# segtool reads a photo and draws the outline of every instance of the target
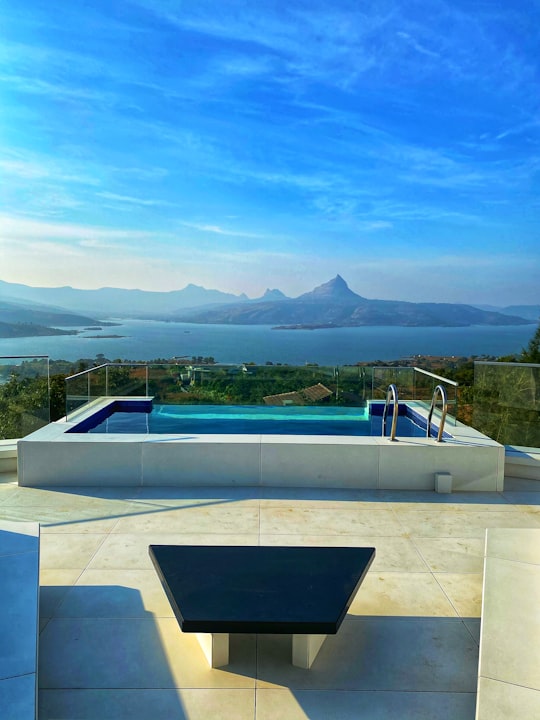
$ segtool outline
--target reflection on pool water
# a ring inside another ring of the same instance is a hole
[[[378,403],[367,407],[322,407],[290,406],[286,407],[266,406],[156,405],[135,411],[120,404],[107,416],[96,414],[68,431],[78,433],[140,434],[172,434],[185,433],[208,434],[368,436],[380,436],[382,432],[382,404]],[[401,437],[420,437],[425,435],[425,424],[420,417],[403,404],[398,418],[397,435]]]

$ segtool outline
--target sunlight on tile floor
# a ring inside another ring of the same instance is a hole
[[[485,528],[540,528],[540,492],[533,492],[540,483],[507,482],[505,492],[440,495],[430,492],[333,491],[244,488],[219,489],[61,488],[50,490],[17,487],[14,476],[0,477],[0,517],[7,520],[33,520],[42,523],[40,575],[39,720],[188,719],[320,720],[365,717],[374,720],[474,720]],[[290,638],[282,636],[231,635],[231,664],[218,670],[209,668],[193,635],[181,633],[147,554],[149,544],[364,545],[377,547],[377,556],[337,635],[329,637],[309,672],[290,664]]]

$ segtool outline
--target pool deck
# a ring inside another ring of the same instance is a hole
[[[297,489],[234,487],[73,487],[39,488],[18,486],[15,473],[0,474],[0,519],[41,522],[40,579],[39,720],[89,720],[167,718],[171,720],[233,719],[238,720],[321,720],[365,717],[371,720],[474,720],[475,714],[485,529],[491,527],[540,529],[540,481],[506,478],[504,492],[437,494],[431,491]],[[231,637],[231,665],[211,670],[193,634],[182,634],[149,557],[148,544],[178,544],[374,546],[378,554],[337,635],[329,636],[310,671],[290,665],[290,637],[241,635]]]
[[[462,423],[447,423],[446,428],[453,435],[440,444],[432,437],[400,437],[391,442],[389,437],[312,435],[205,434],[189,433],[168,434],[128,433],[97,434],[72,432],[76,425],[104,412],[119,401],[126,403],[150,402],[152,398],[98,398],[65,418],[48,425],[18,441],[18,469],[20,485],[29,487],[58,486],[119,486],[134,487],[191,486],[300,487],[393,490],[434,490],[440,472],[450,476],[453,489],[465,491],[502,491],[504,479],[505,451],[503,446]],[[428,411],[422,403],[407,401],[406,405],[427,421]]]

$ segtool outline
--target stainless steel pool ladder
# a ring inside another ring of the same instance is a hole
[[[438,396],[440,393],[442,404],[441,416],[436,441],[441,443],[444,430],[444,425],[447,413],[448,406],[446,389],[441,385],[437,385],[433,393],[427,424],[426,437],[431,437],[431,430],[432,418]]]
[[[382,422],[382,437],[385,437],[386,433],[386,422],[390,400],[393,400],[392,419],[391,429],[389,439],[394,442],[396,433],[399,408],[398,399],[398,391],[396,385],[392,383],[388,386],[387,390],[385,406],[384,408]]]

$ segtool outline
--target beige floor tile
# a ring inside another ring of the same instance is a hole
[[[291,665],[291,637],[282,635],[258,635],[257,640],[257,665],[258,673],[257,688],[277,687],[293,690],[355,690],[420,692],[427,691],[452,692],[475,692],[477,680],[478,647],[461,620],[454,618],[357,617],[348,615],[336,635],[328,636],[310,670],[304,670]]]
[[[193,534],[198,533],[249,533],[258,532],[259,526],[259,513],[258,508],[253,507],[236,508],[228,503],[224,506],[191,505],[190,507],[174,508],[156,508],[120,518],[113,532],[118,533],[144,533],[161,532]]]
[[[276,689],[258,689],[257,694],[257,709],[256,720],[348,720],[365,718],[371,720],[455,720],[474,720],[475,708],[475,693],[395,692],[327,691]]]
[[[163,688],[253,688],[255,681],[255,636],[243,635],[231,635],[230,652],[231,663],[223,669],[210,668],[194,634],[182,633],[174,618],[153,618],[149,613],[147,619],[52,618],[40,636],[39,681],[41,689],[80,688],[92,689]]]
[[[65,509],[60,510],[53,508],[27,506],[4,505],[0,507],[0,519],[16,521],[36,521],[40,523],[42,533],[72,532],[76,533],[101,532],[108,532],[112,530],[118,520],[117,516],[101,516],[90,510],[84,512],[81,508],[75,512]]]
[[[332,508],[328,509],[286,507],[288,508],[261,508],[260,515],[260,531],[262,535],[279,534],[289,535],[300,534],[387,536],[398,536],[403,534],[403,530],[395,515],[391,510],[383,509],[357,510],[346,507],[341,509]]]
[[[77,580],[81,574],[81,570],[75,569],[52,569],[48,570],[41,568],[39,581],[40,587],[39,613],[41,618],[48,618],[53,616],[54,612],[70,588]]]
[[[83,488],[70,491],[20,487],[0,483],[0,512],[22,520],[41,519],[40,720],[139,720],[162,717],[172,720],[228,719],[349,720],[364,717],[374,720],[473,720],[478,660],[483,542],[486,527],[540,527],[540,508],[533,493],[513,490],[514,505],[505,496],[481,493],[438,496],[434,493],[265,488]],[[337,635],[328,637],[310,672],[291,666],[291,636],[231,635],[231,664],[221,669],[210,669],[194,636],[181,633],[148,555],[148,544],[203,544],[373,546],[378,553]]]
[[[149,613],[157,617],[174,617],[173,611],[154,569],[133,569],[129,570],[115,569],[86,569],[73,586],[68,589],[54,613],[54,617],[89,618],[136,618],[147,617]]]
[[[389,502],[388,506],[397,511],[403,510],[428,511],[441,510],[451,512],[487,512],[492,511],[497,512],[512,511],[516,508],[500,493],[486,492],[465,492],[446,494],[440,494],[430,491],[427,496],[418,496],[418,501],[408,502],[404,501],[410,493],[401,491],[399,502]]]
[[[461,510],[451,511],[438,509],[428,511],[406,510],[396,510],[396,514],[402,522],[407,533],[414,537],[445,537],[484,538],[486,528],[493,527],[507,527],[511,528],[530,527],[539,527],[540,518],[536,520],[531,513],[513,510],[495,511],[484,511],[480,512]]]
[[[517,685],[501,682],[487,678],[480,678],[479,687],[478,713],[476,720],[507,720],[515,718],[521,720],[535,720],[540,717],[540,691]]]
[[[292,506],[305,509],[314,508],[342,509],[346,507],[354,507],[358,509],[368,509],[374,506],[381,505],[384,501],[381,491],[373,490],[363,490],[332,488],[281,488],[261,487],[260,492],[260,506],[266,508],[283,508]]]
[[[414,537],[414,545],[429,567],[434,572],[478,573],[483,571],[484,548],[485,542],[483,538],[426,538]]]
[[[223,497],[216,493],[214,488],[207,488],[205,489],[215,491],[207,496],[203,494],[197,497],[191,497],[189,493],[186,497],[181,488],[170,487],[171,492],[167,492],[168,488],[159,488],[159,496],[154,497],[145,495],[133,500],[133,505],[137,508],[141,508],[150,510],[164,508],[183,508],[196,507],[221,508],[225,507],[236,508],[242,508],[247,507],[258,508],[260,501],[258,497],[253,497],[240,492],[229,497],[225,494]],[[249,492],[253,488],[244,488]],[[206,488],[199,488],[199,493]]]
[[[457,613],[441,587],[430,573],[380,572],[374,572],[370,569],[349,609],[350,614],[360,616],[396,616],[419,617],[455,617]]]
[[[179,693],[187,720],[254,720],[255,716],[256,690],[230,689],[207,690],[203,689],[184,689]]]
[[[82,569],[86,567],[106,536],[97,534],[72,534],[68,535],[61,533],[42,534],[40,546],[40,569]]]
[[[255,716],[255,691],[251,689],[221,689],[217,690],[197,689],[154,689],[106,690],[41,690],[39,694],[39,716],[40,720],[105,720],[147,720],[151,718],[162,718],[168,720],[252,720]]]
[[[469,573],[465,574],[451,573],[435,573],[435,577],[449,598],[460,617],[472,618],[481,616],[482,600],[483,573]]]
[[[402,537],[370,536],[338,535],[260,535],[260,545],[280,546],[357,547],[374,547],[377,552],[370,571],[388,571],[429,572],[428,567],[410,539]]]
[[[108,533],[113,530],[118,520],[118,517],[103,518],[97,519],[91,518],[87,519],[78,517],[72,518],[68,517],[62,518],[58,518],[53,522],[49,522],[41,525],[41,534],[58,533]]]
[[[105,540],[93,557],[89,565],[92,569],[102,568],[143,569],[154,568],[149,556],[149,544],[176,545],[257,545],[259,541],[258,534],[191,534],[183,533],[179,534],[150,532],[142,534],[131,533],[127,534],[111,533]]]
[[[131,501],[126,496],[126,488],[76,488],[64,489],[17,487],[10,495],[3,504],[13,505],[21,508],[26,506],[33,507],[41,507],[51,511],[68,511],[75,514],[79,511],[87,512],[91,511],[97,515],[105,515],[120,514],[128,509]]]

